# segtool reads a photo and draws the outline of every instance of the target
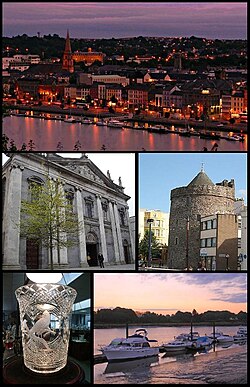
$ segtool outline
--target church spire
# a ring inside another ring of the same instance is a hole
[[[70,40],[69,35],[69,31],[67,28],[67,35],[66,40],[65,51],[63,52],[66,52],[70,54],[72,54]]]
[[[63,56],[63,62],[62,69],[65,70],[66,70],[72,73],[74,72],[73,56],[72,55],[71,47],[69,35],[69,30],[67,30],[67,34],[65,48]]]

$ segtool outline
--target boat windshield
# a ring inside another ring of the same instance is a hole
[[[123,338],[115,338],[117,339],[113,339],[109,345],[115,346],[122,345],[124,340],[126,339]]]

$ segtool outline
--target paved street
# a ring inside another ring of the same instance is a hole
[[[68,271],[72,272],[80,270],[84,272],[85,271],[89,271],[93,272],[98,271],[117,271],[121,270],[126,271],[135,271],[135,264],[125,264],[123,265],[107,265],[103,268],[97,267],[98,266],[91,267],[73,268],[67,269],[63,269],[63,271]]]

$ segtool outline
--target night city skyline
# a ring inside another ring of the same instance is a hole
[[[112,3],[108,2],[84,3],[49,3],[49,8],[47,3],[5,3],[3,5],[3,36],[14,36],[19,34],[36,35],[38,31],[42,34],[57,34],[63,37],[69,27],[71,38],[116,38],[138,36],[183,36],[188,37],[192,35],[212,39],[246,39],[247,35],[247,6],[247,2],[233,3],[205,3],[142,3]]]

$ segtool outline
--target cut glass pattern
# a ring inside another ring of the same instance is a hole
[[[42,373],[51,373],[56,372],[66,366],[70,331],[69,328],[69,316],[77,293],[72,287],[56,284],[33,284],[23,286],[17,289],[15,293],[19,304],[24,359],[24,363],[26,367],[35,372]]]

